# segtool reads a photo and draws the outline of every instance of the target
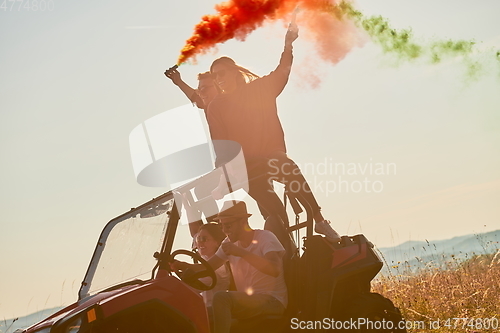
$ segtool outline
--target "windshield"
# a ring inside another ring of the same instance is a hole
[[[85,278],[79,293],[80,299],[121,283],[137,279],[144,280],[150,279],[156,260],[152,255],[156,252],[161,252],[164,238],[169,220],[169,215],[172,210],[174,202],[172,194],[162,199],[161,197],[153,201],[148,205],[141,207],[110,221],[104,229],[101,235]]]

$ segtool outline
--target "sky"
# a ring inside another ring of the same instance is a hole
[[[109,220],[163,193],[165,189],[143,187],[136,182],[131,160],[128,137],[133,128],[154,116],[187,103],[187,99],[162,73],[176,63],[179,52],[202,15],[214,13],[212,0],[160,1],[95,1],[53,0],[45,11],[7,1],[7,7],[0,8],[0,171],[0,319],[23,316],[42,309],[71,303],[77,299],[77,292],[101,230]],[[364,234],[379,247],[393,246],[409,240],[434,240],[500,229],[500,69],[486,66],[475,79],[469,78],[461,59],[449,59],[437,65],[422,62],[400,63],[367,39],[335,66],[320,60],[313,45],[303,33],[294,44],[294,64],[288,85],[278,99],[279,114],[285,133],[289,156],[301,166],[326,216],[341,234]],[[458,39],[475,40],[481,50],[500,47],[500,3],[493,0],[466,1],[360,0],[356,7],[368,15],[383,15],[396,29],[411,28],[415,37],[423,41],[438,39]],[[258,29],[243,41],[229,41],[180,69],[183,79],[192,86],[196,85],[196,74],[207,70],[214,59],[225,54],[262,76],[277,67],[287,23],[277,22]],[[252,204],[253,222],[258,225],[260,216]]]

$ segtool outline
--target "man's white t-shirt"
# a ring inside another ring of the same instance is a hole
[[[217,291],[226,291],[229,289],[230,281],[230,274],[226,266],[227,265],[223,265],[216,270],[215,270],[217,282],[214,288],[210,290],[203,291],[202,294],[206,307],[212,306],[213,297]],[[201,278],[200,281],[208,285],[212,282],[210,276],[205,278]],[[209,258],[202,257],[206,260]]]
[[[245,292],[250,295],[255,294],[267,294],[272,296],[279,300],[286,308],[287,304],[287,290],[284,278],[282,258],[285,253],[283,246],[272,232],[265,230],[254,230],[253,240],[249,246],[245,248],[241,246],[238,240],[234,244],[252,253],[261,257],[265,257],[265,254],[273,251],[278,252],[280,258],[279,273],[278,277],[274,277],[261,272],[244,259],[240,257],[225,254],[221,245],[215,255],[224,260],[229,260],[237,291]],[[221,244],[230,242],[227,237]]]

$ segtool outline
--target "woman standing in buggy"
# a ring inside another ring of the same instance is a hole
[[[260,77],[244,67],[237,65],[233,59],[226,57],[217,58],[212,64],[210,70],[220,93],[209,105],[207,116],[212,140],[230,140],[238,142],[242,147],[249,179],[249,194],[258,204],[262,214],[266,220],[266,229],[273,231],[285,246],[286,240],[284,224],[288,225],[288,217],[281,201],[273,190],[272,181],[276,180],[285,184],[301,184],[293,187],[293,194],[304,205],[311,206],[315,223],[315,231],[324,235],[332,242],[340,241],[340,236],[323,216],[320,208],[307,182],[297,166],[287,155],[283,129],[278,116],[276,100],[287,84],[293,59],[292,44],[298,37],[298,29],[295,23],[291,23],[285,37],[285,45],[279,64],[275,70],[266,76]],[[218,167],[226,161],[217,160]]]

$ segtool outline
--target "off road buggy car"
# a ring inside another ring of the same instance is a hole
[[[201,288],[199,278],[206,276],[212,276],[214,286],[215,275],[207,264],[204,273],[181,279],[171,271],[167,262],[180,253],[189,254],[198,261],[205,262],[191,250],[177,251],[191,248],[191,236],[182,218],[182,200],[175,200],[183,193],[191,192],[205,180],[201,177],[195,181],[157,197],[111,220],[103,229],[78,294],[78,301],[21,332],[28,333],[98,333],[121,332],[133,333],[152,332],[177,332],[210,333],[210,327],[205,305],[198,291],[190,286]],[[345,236],[339,244],[330,244],[322,235],[313,235],[313,223],[310,209],[298,203],[291,193],[285,192],[296,217],[295,224],[288,227],[295,250],[285,256],[285,276],[289,292],[289,306],[284,316],[264,316],[234,323],[232,332],[284,332],[305,329],[309,331],[328,329],[350,332],[404,332],[400,327],[402,320],[399,310],[388,300],[377,294],[370,293],[370,283],[383,266],[372,245],[363,235]],[[300,223],[299,215],[305,209],[306,220]],[[386,322],[384,327],[374,324]]]

